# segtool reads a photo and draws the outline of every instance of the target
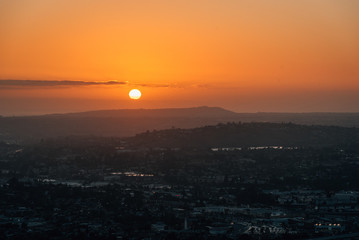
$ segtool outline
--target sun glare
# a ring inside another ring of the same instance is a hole
[[[129,93],[129,97],[132,99],[136,100],[140,98],[141,96],[141,92],[137,89],[132,89]]]

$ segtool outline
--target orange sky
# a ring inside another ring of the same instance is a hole
[[[204,0],[141,0],[118,1],[114,0],[0,0],[0,111],[2,115],[81,111],[96,109],[129,108],[189,107],[202,105],[219,106],[240,112],[273,111],[305,112],[310,111],[359,111],[359,0],[303,0],[299,1],[277,0],[270,1]],[[20,85],[1,81],[1,80],[31,80],[52,81],[57,80],[103,82],[116,80],[125,84],[99,84],[43,86],[39,84]],[[128,100],[128,91],[132,88],[140,89],[143,95],[140,101]]]

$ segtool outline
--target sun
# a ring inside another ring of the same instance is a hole
[[[141,92],[137,89],[132,89],[129,93],[129,97],[132,99],[136,100],[140,98],[141,96]]]

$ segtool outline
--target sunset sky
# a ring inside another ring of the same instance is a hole
[[[299,1],[277,0],[268,1],[250,0],[141,0],[0,0],[0,115],[21,115],[123,108],[160,108],[206,106],[217,106],[240,112],[359,112],[359,0],[303,0]],[[130,100],[127,93],[134,88],[140,89],[143,96],[138,100]]]

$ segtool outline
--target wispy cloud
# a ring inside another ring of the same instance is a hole
[[[128,82],[120,81],[84,81],[62,80],[57,81],[53,80],[0,80],[0,88],[1,86],[8,87],[45,87],[66,86],[79,86],[100,85],[126,85],[127,83]]]
[[[172,84],[162,83],[164,84],[148,83],[130,83],[131,86],[147,87],[160,88],[176,88],[179,86],[176,83]]]
[[[24,88],[54,87],[69,87],[73,86],[75,87],[100,85],[125,86],[137,87],[160,88],[208,88],[211,86],[207,84],[182,83],[179,84],[175,82],[169,83],[145,83],[122,81],[113,80],[109,81],[86,81],[64,80],[25,80],[5,79],[1,80],[0,78],[0,89],[4,89],[9,88],[9,89]]]

